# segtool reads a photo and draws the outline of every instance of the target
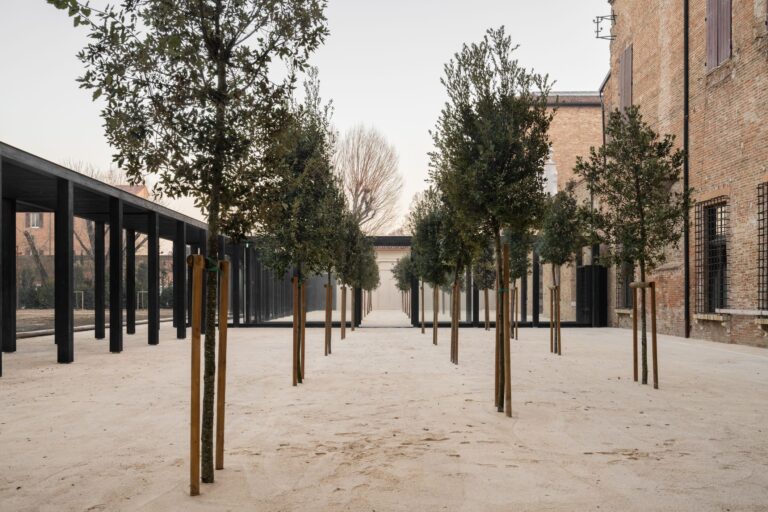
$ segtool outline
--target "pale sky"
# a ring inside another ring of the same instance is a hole
[[[595,39],[592,18],[611,12],[607,0],[329,0],[327,15],[331,35],[311,60],[320,69],[321,95],[335,103],[334,123],[341,132],[358,123],[377,127],[398,150],[404,185],[399,211],[404,214],[413,195],[426,187],[428,153],[432,146],[429,130],[433,127],[446,97],[440,82],[444,65],[465,42],[479,41],[487,28],[504,25],[519,47],[518,57],[522,65],[550,75],[559,91],[596,91],[608,70],[609,41]],[[79,89],[75,80],[84,70],[75,53],[86,44],[86,29],[73,27],[70,18],[42,0],[0,0],[0,140],[55,162],[84,161],[100,168],[109,168],[112,153],[103,136],[98,104],[90,102],[90,93]],[[188,201],[172,205],[187,214],[200,217]]]

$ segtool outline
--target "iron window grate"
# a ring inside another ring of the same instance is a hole
[[[616,267],[616,307],[620,309],[627,309],[632,307],[632,290],[630,285],[634,280],[634,265],[628,262],[626,262]]]
[[[763,183],[758,186],[758,307],[761,311],[768,309],[768,183]]]
[[[717,309],[727,308],[728,304],[729,279],[728,264],[729,214],[727,200],[725,195],[696,204],[695,227],[695,245],[696,313],[715,313]]]

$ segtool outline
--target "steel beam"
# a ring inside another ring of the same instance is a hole
[[[2,199],[2,213],[0,218],[5,220],[6,225],[2,232],[2,276],[2,310],[0,323],[2,327],[0,332],[2,352],[16,352],[16,319],[17,297],[16,262],[16,231],[15,227],[16,211],[16,201],[12,199]]]
[[[130,335],[135,334],[136,330],[136,234],[134,230],[129,229],[125,231],[125,264],[126,272],[125,276],[126,310],[126,333]]]
[[[148,280],[148,343],[151,345],[157,345],[159,341],[160,318],[159,261],[159,216],[157,212],[150,212],[148,215],[148,266],[147,270]]]
[[[186,255],[186,226],[184,222],[177,221],[175,235],[173,243],[173,272],[174,306],[174,315],[177,339],[182,339],[186,338],[186,279],[187,274]]]
[[[119,198],[111,197],[109,209],[110,233],[110,281],[109,285],[110,291],[110,352],[117,353],[123,351],[122,320],[122,278],[121,273],[123,244],[122,240],[123,228],[123,202]]]
[[[54,336],[57,347],[57,362],[62,363],[71,363],[74,359],[74,326],[73,303],[74,288],[73,271],[73,184],[68,180],[57,178],[57,202],[55,216],[55,257],[55,332]]]
[[[106,275],[105,254],[105,227],[104,222],[95,222],[94,225],[95,234],[94,239],[94,295],[95,339],[105,339],[105,279]]]

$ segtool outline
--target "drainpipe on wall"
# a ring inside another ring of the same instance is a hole
[[[690,51],[689,40],[689,0],[683,0],[683,14],[684,32],[683,36],[684,50],[684,81],[683,85],[684,107],[683,146],[684,153],[683,172],[683,186],[686,194],[689,190],[689,116],[690,112],[689,97],[689,81],[690,77],[689,62]],[[686,208],[684,216],[684,320],[684,338],[690,338],[691,315],[690,298],[690,238],[689,209]]]

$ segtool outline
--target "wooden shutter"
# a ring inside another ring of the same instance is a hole
[[[707,0],[707,15],[706,19],[707,33],[707,68],[710,70],[717,67],[718,50],[717,39],[718,25],[717,21],[718,17],[718,12],[719,0]]]
[[[717,47],[718,49],[717,64],[721,64],[731,57],[731,46],[732,0],[719,0],[717,20],[717,38],[718,42]]]
[[[30,219],[30,213],[25,213],[25,228],[29,228],[31,220]]]
[[[631,44],[624,51],[619,60],[619,90],[620,108],[623,110],[631,106],[633,102],[632,93],[633,52],[633,48]]]

